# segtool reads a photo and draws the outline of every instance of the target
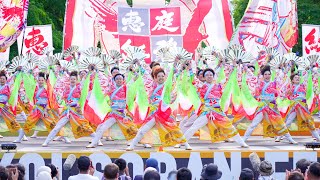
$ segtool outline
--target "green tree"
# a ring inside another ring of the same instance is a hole
[[[299,35],[298,44],[295,45],[293,49],[293,53],[297,51],[302,52],[302,34],[301,25],[304,24],[320,24],[320,1],[318,0],[298,0],[298,1],[297,7],[298,11]],[[233,12],[234,22],[237,25],[240,21],[245,11],[248,4],[249,0],[233,0],[234,10]]]
[[[235,26],[238,25],[238,24],[243,16],[244,13],[247,7],[249,0],[233,0],[232,3],[234,7],[233,14],[234,22]]]

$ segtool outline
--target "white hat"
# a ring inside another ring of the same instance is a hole
[[[49,172],[47,173],[51,174],[51,168],[50,168],[47,166],[42,166],[38,168],[37,172],[37,176],[42,172]]]
[[[144,170],[144,174],[145,174],[150,171],[153,171],[158,172],[157,169],[156,169],[152,167],[149,167]]]
[[[40,172],[36,178],[36,180],[52,180],[51,173],[50,173],[46,171],[41,171],[43,172]]]

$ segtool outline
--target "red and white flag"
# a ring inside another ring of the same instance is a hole
[[[302,27],[302,40],[303,52],[303,56],[313,55],[316,54],[320,54],[320,25],[311,25],[303,24]]]
[[[47,47],[51,48],[53,47],[52,30],[52,26],[50,25],[39,25],[35,26],[27,26],[27,27],[24,32],[19,36],[17,41],[18,43],[18,51],[23,53],[23,55],[27,53],[32,53],[38,56],[44,56],[40,54],[42,50]],[[52,51],[50,55],[54,55]]]

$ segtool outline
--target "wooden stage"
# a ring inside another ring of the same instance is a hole
[[[209,141],[202,141],[195,137],[192,138],[189,143],[193,148],[190,152],[197,151],[209,151],[232,152],[236,152],[259,151],[263,152],[270,151],[303,151],[307,150],[304,145],[305,143],[314,141],[310,136],[296,136],[292,137],[299,143],[297,145],[289,144],[285,139],[280,142],[274,142],[274,138],[264,138],[260,136],[253,136],[248,139],[247,144],[251,147],[247,148],[242,148],[231,139],[227,142],[212,143]],[[38,152],[62,152],[66,153],[81,152],[85,153],[104,152],[117,152],[121,153],[126,152],[125,150],[127,146],[126,141],[120,140],[110,141],[102,140],[103,146],[99,146],[95,148],[85,148],[90,143],[88,143],[91,138],[87,137],[81,138],[76,140],[71,138],[72,144],[67,144],[62,141],[52,141],[47,148],[40,145],[45,141],[45,137],[39,137],[35,139],[33,138],[28,138],[28,141],[24,141],[21,143],[17,143],[17,152],[23,153]],[[139,143],[136,147],[134,152],[157,152],[161,151],[161,147],[159,145],[155,145],[151,148],[144,148],[144,146]],[[184,148],[164,147],[162,151],[169,152],[185,152]],[[0,139],[0,143],[11,143],[17,137],[6,137]]]

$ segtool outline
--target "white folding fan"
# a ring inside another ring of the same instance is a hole
[[[8,69],[8,72],[14,73],[17,70],[22,70],[22,67],[26,65],[28,62],[24,56],[20,55],[21,56],[17,56],[12,59],[12,63],[10,65]]]
[[[79,63],[78,67],[80,71],[85,70],[93,70],[90,68],[92,68],[96,69],[100,71],[104,71],[104,65],[102,60],[98,57],[85,57],[87,58],[82,58]]]
[[[24,56],[24,57],[26,60],[27,61],[29,62],[27,63],[31,63],[38,64],[39,63],[39,59],[38,56],[37,56],[34,54],[30,53],[26,53]]]
[[[76,54],[79,50],[79,47],[74,45],[73,45],[68,48],[63,52],[64,56],[65,57],[69,57],[74,55],[75,52]]]
[[[310,55],[306,57],[305,61],[308,61],[310,65],[314,65],[315,63],[319,63],[320,61],[320,56],[318,55]]]
[[[218,50],[213,46],[207,46],[209,47],[205,47],[202,51],[201,54],[203,59],[207,60],[212,61],[216,59],[219,59],[220,58],[218,52]]]
[[[232,60],[244,62],[242,63],[251,63],[255,61],[256,60],[251,53],[245,51],[240,49],[235,49],[233,50],[231,49],[230,53],[229,53]]]
[[[55,56],[50,56],[48,57],[42,58],[39,62],[38,66],[40,70],[43,70],[44,71],[48,69],[49,67],[54,65],[57,64],[58,60]]]
[[[78,71],[78,69],[77,65],[76,65],[70,61],[64,60],[59,60],[59,63],[62,69],[65,69],[71,71],[69,72],[74,71]]]
[[[42,55],[46,55],[49,56],[49,54],[55,49],[52,47],[46,47],[42,49],[41,53]]]
[[[63,54],[64,53],[56,53],[53,55],[59,62],[59,60],[63,60],[64,59]]]
[[[288,60],[284,57],[280,55],[277,56],[270,61],[269,64],[272,68],[277,68],[282,64],[286,63],[287,61]]]
[[[95,57],[100,56],[101,52],[101,49],[97,47],[91,47],[89,48],[83,52],[86,56],[91,57]]]

